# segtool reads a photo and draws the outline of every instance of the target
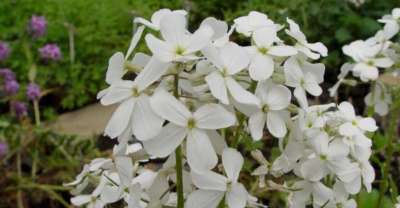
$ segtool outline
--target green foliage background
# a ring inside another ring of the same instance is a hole
[[[27,23],[33,14],[46,16],[48,23],[48,35],[32,43],[31,48],[33,56],[37,61],[37,49],[46,43],[52,42],[60,44],[63,54],[63,59],[60,63],[45,65],[38,65],[37,74],[39,85],[56,90],[49,96],[41,101],[57,112],[76,108],[95,101],[95,94],[106,85],[103,81],[108,59],[115,51],[124,51],[128,46],[133,28],[132,19],[136,16],[150,17],[153,12],[161,8],[179,9],[183,8],[190,11],[190,20],[194,29],[206,16],[212,16],[232,22],[235,17],[246,14],[252,10],[264,12],[270,17],[281,24],[285,23],[286,16],[296,20],[311,41],[321,41],[328,46],[331,55],[323,61],[327,64],[327,80],[333,82],[338,69],[344,58],[341,54],[341,46],[349,41],[361,38],[366,38],[374,34],[381,27],[375,20],[400,4],[398,0],[367,1],[364,5],[358,8],[344,0],[250,0],[246,1],[232,0],[89,0],[1,0],[0,5],[0,40],[9,42],[12,48],[12,55],[6,62],[0,63],[0,67],[8,67],[18,73],[18,81],[27,82],[28,76],[29,64],[20,40],[24,38]],[[75,35],[76,62],[70,65],[69,54],[68,31],[64,23],[70,23],[76,28]]]

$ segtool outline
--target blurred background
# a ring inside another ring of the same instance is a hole
[[[329,55],[322,60],[326,67],[324,92],[335,83],[341,64],[347,61],[341,50],[342,46],[354,40],[367,38],[374,35],[382,26],[376,20],[396,7],[400,6],[400,0],[247,0],[103,0],[0,0],[0,41],[8,47],[8,55],[0,61],[0,69],[9,69],[14,73],[20,89],[27,89],[29,84],[34,81],[41,89],[39,105],[41,121],[50,126],[59,120],[60,115],[81,109],[96,102],[96,93],[107,86],[104,80],[109,56],[118,51],[125,51],[128,47],[134,28],[132,21],[134,17],[144,17],[148,19],[154,12],[161,8],[182,9],[189,11],[190,26],[196,28],[205,17],[212,16],[232,24],[234,18],[254,10],[266,13],[275,22],[284,24],[287,16],[294,19],[300,26],[310,42],[322,41],[329,48]],[[75,136],[60,134],[48,128],[39,128],[18,116],[18,112],[10,113],[10,107],[15,109],[19,106],[3,100],[0,103],[0,141],[7,141],[6,156],[0,159],[0,207],[15,207],[16,199],[23,198],[18,203],[26,207],[68,207],[69,193],[61,184],[72,179],[79,171],[84,161],[106,154],[98,150],[109,147],[107,138],[98,140],[86,132],[82,135]],[[364,110],[363,98],[369,86],[363,86],[356,89],[344,86],[339,93],[339,100],[351,98],[359,113]],[[35,107],[31,105],[24,90],[20,90],[11,99],[26,103],[24,114],[31,115],[35,114]],[[46,23],[43,34],[33,34],[31,30],[32,21],[41,22],[43,17]],[[69,114],[70,120],[62,120],[66,123],[81,119],[81,114]],[[370,195],[366,199],[364,208],[374,196]],[[146,48],[140,45],[139,50],[148,52]],[[325,102],[329,97],[321,97]]]

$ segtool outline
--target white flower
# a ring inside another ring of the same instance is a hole
[[[383,116],[387,114],[389,110],[389,106],[392,102],[391,96],[387,91],[387,89],[383,83],[377,82],[378,83],[374,84],[373,89],[367,95],[364,99],[364,103],[365,102],[367,106],[371,106],[374,107],[374,111],[380,115],[381,116]]]
[[[361,188],[361,181],[362,181],[367,191],[370,192],[372,188],[372,186],[371,185],[375,178],[375,174],[374,169],[368,160],[359,160],[361,161],[354,162],[345,169],[343,169],[338,172],[338,176],[341,181],[344,182],[345,189],[351,194],[355,194],[359,192]]]
[[[166,15],[172,14],[176,14],[184,16],[183,17],[187,15],[187,12],[184,10],[175,10],[171,11],[170,9],[164,9],[166,8],[158,10],[159,11],[154,12],[151,18],[151,22],[143,18],[139,17],[138,17],[134,19],[134,23],[139,23],[144,25],[154,30],[160,30],[160,23],[162,20],[162,19],[166,17]]]
[[[206,58],[213,63],[213,65],[219,70],[210,73],[205,79],[210,89],[212,95],[219,100],[222,104],[230,104],[228,95],[232,96],[234,100],[240,103],[251,104],[257,104],[258,100],[254,95],[247,91],[235,80],[233,76],[241,71],[248,66],[249,62],[249,58],[245,50],[233,42],[229,42],[219,49],[213,47],[209,47],[203,50],[203,52]]]
[[[350,162],[347,156],[349,152],[349,148],[345,144],[339,140],[334,140],[330,143],[329,136],[324,132],[318,132],[310,138],[310,142],[314,153],[309,156],[306,161],[301,164],[300,171],[303,177],[308,180],[313,181],[319,181],[328,174],[332,172],[335,173],[350,164]]]
[[[254,140],[258,140],[262,138],[264,126],[266,125],[271,134],[276,137],[281,138],[285,136],[287,131],[285,122],[286,118],[289,118],[289,112],[285,111],[285,110],[290,103],[291,95],[290,91],[282,85],[277,85],[270,82],[259,82],[256,90],[256,94],[260,100],[257,106],[257,111],[251,115],[248,122],[251,135]]]
[[[216,208],[225,195],[225,202],[229,208],[245,208],[248,194],[243,184],[239,183],[238,180],[240,171],[243,165],[244,160],[241,154],[237,150],[230,148],[226,148],[222,155],[222,162],[226,175],[224,176],[211,171],[205,172],[200,174],[192,171],[192,177],[193,183],[200,189],[191,193],[187,199],[185,207],[196,208]]]
[[[322,206],[333,198],[333,191],[322,183],[318,181],[314,182],[303,180],[304,181],[299,181],[294,184],[292,188],[299,191],[293,191],[289,199],[290,204],[290,208],[305,208],[308,203],[310,199],[310,196],[312,196],[313,207],[320,207]]]
[[[154,55],[160,60],[164,62],[184,62],[192,60],[198,59],[195,53],[196,52],[202,49],[210,43],[210,39],[213,34],[213,30],[209,27],[200,27],[197,31],[192,34],[189,33],[186,28],[187,21],[185,17],[179,14],[173,13],[164,16],[160,23],[160,31],[162,36],[164,40],[157,39],[153,34],[147,34],[145,38],[147,45]]]
[[[291,87],[295,87],[294,94],[301,107],[306,108],[308,105],[307,99],[305,91],[309,93],[314,96],[318,96],[322,93],[322,89],[318,84],[323,81],[324,69],[324,64],[311,64],[307,62],[296,57],[291,57],[285,61],[284,66],[284,71],[286,80],[285,84]],[[303,64],[303,67],[300,65]]]
[[[296,23],[292,20],[288,18],[287,17],[287,21],[289,24],[289,30],[285,30],[286,33],[297,41],[296,45],[294,47],[298,50],[303,53],[308,57],[315,60],[320,58],[320,55],[324,57],[327,56],[328,51],[324,44],[320,42],[314,43],[308,43],[308,42],[305,35],[304,34],[300,29],[297,23]]]
[[[334,184],[333,189],[333,197],[328,203],[326,206],[328,208],[335,208],[339,207],[346,208],[357,208],[357,205],[355,200],[353,199],[349,199],[349,195],[345,189],[344,184],[339,181],[338,181]]]
[[[256,30],[267,27],[270,27],[277,30],[281,26],[277,25],[264,14],[256,11],[252,11],[247,15],[249,16],[244,16],[236,18],[234,21],[236,27],[236,31],[248,37],[252,35]]]
[[[361,80],[365,82],[371,80],[377,80],[379,73],[378,68],[387,68],[393,65],[393,61],[387,57],[376,57],[381,52],[382,48],[381,44],[370,43],[362,40],[358,40],[351,43],[349,45],[345,45],[342,49],[345,54],[353,58],[354,61],[356,62],[352,70],[355,76],[359,76]]]
[[[339,111],[338,113],[344,121],[343,124],[340,125],[339,129],[339,133],[344,136],[352,136],[356,134],[361,134],[365,131],[372,132],[376,131],[378,127],[377,127],[374,119],[370,117],[365,118],[361,117],[355,115],[354,107],[348,102],[342,102],[338,107]]]
[[[181,144],[184,138],[187,138],[187,142],[186,149],[188,162],[191,168],[199,172],[212,169],[217,163],[217,155],[207,134],[206,130],[212,130],[224,128],[231,126],[237,121],[234,115],[226,110],[221,106],[217,104],[205,104],[192,114],[185,106],[170,94],[164,90],[160,90],[151,98],[151,105],[155,112],[161,117],[170,122],[165,126],[157,136],[148,140],[144,141],[144,147],[152,155],[160,157],[165,157],[174,151],[177,146]]]
[[[381,19],[377,20],[382,23],[385,23],[384,30],[384,32],[387,38],[390,39],[398,33],[400,29],[400,8],[394,8],[392,11],[391,15],[384,15]]]
[[[282,45],[274,45],[274,42],[279,41],[279,39],[277,36],[277,32],[274,28],[270,27],[266,27],[255,31],[252,37],[255,43],[255,46],[251,46],[247,48],[250,53],[252,58],[250,63],[249,70],[249,74],[252,79],[258,81],[267,79],[273,74],[275,62],[274,61],[274,56],[280,57],[284,57],[291,56],[297,54],[297,50],[290,46]]]
[[[141,140],[147,139],[156,135],[161,128],[163,120],[155,114],[150,107],[149,100],[149,96],[144,91],[146,88],[160,78],[163,73],[168,69],[169,65],[161,62],[155,58],[151,58],[150,60],[143,70],[136,78],[134,81],[126,80],[117,81],[108,88],[107,92],[101,99],[101,103],[104,105],[110,105],[116,103],[121,103],[112,116],[105,129],[105,134],[113,138],[120,136],[127,128],[131,128],[134,135]]]

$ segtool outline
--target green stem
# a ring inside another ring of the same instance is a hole
[[[380,191],[378,201],[376,207],[379,208],[383,206],[383,199],[389,185],[390,170],[391,166],[392,157],[394,152],[394,148],[393,143],[396,132],[397,115],[398,115],[399,108],[397,107],[399,103],[393,103],[393,106],[396,108],[392,110],[389,123],[389,127],[387,135],[387,146],[385,152],[385,160],[383,165],[382,178],[379,189],[380,189]]]
[[[18,152],[17,157],[17,169],[18,179],[18,183],[21,183],[22,176],[21,163],[21,154],[22,153]],[[20,190],[18,190],[17,193],[17,207],[20,208],[24,208],[23,203],[22,195],[22,191]]]
[[[218,205],[217,208],[225,208],[225,196],[224,196]]]
[[[182,150],[180,145],[176,148],[175,152],[176,166],[175,164],[176,174],[176,178],[177,196],[177,208],[183,208],[184,206],[183,184],[182,161]],[[179,98],[179,77],[177,73],[175,76],[174,74],[174,96],[177,98]]]
[[[34,100],[33,103],[34,110],[35,122],[36,126],[40,126],[41,123],[40,118],[40,112],[38,100]]]

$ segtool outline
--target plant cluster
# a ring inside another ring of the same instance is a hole
[[[234,19],[234,24],[230,26],[225,22],[212,17],[205,18],[193,33],[187,28],[187,11],[162,9],[153,14],[150,20],[135,18],[134,23],[139,24],[126,53],[117,52],[110,58],[106,78],[107,88],[99,92],[97,97],[103,105],[119,104],[105,129],[105,135],[117,140],[112,158],[97,158],[87,165],[74,181],[65,185],[74,186],[72,203],[77,206],[101,207],[118,202],[129,207],[158,207],[162,206],[183,207],[265,207],[265,201],[258,200],[250,186],[244,180],[258,181],[258,188],[285,193],[289,207],[357,207],[355,197],[363,187],[369,192],[376,176],[370,161],[372,143],[369,136],[378,129],[374,118],[358,116],[351,102],[332,103],[320,105],[309,104],[308,96],[320,96],[324,92],[320,86],[324,81],[325,66],[317,61],[328,54],[327,48],[320,42],[309,42],[297,23],[290,18],[286,19],[287,25],[278,24],[262,13],[253,11],[246,15]],[[370,45],[356,43],[345,46],[343,50],[357,62],[351,70],[364,81],[373,78],[370,71],[382,67],[388,67],[399,59],[392,57],[374,57],[381,51],[371,54]],[[263,155],[272,147],[263,145],[249,153],[244,151],[240,146],[242,137],[252,138],[254,142],[271,139],[280,148],[277,157],[269,159]],[[247,179],[241,172],[249,154],[259,163],[251,170],[251,179]],[[151,30],[144,38],[151,55],[134,51],[145,30]],[[398,19],[392,15],[383,18],[386,23],[384,33],[393,32],[394,25],[398,25]],[[250,45],[239,45],[229,38],[235,32],[247,39]],[[150,166],[154,161],[164,161],[157,167]],[[380,39],[373,39],[381,46]]]

